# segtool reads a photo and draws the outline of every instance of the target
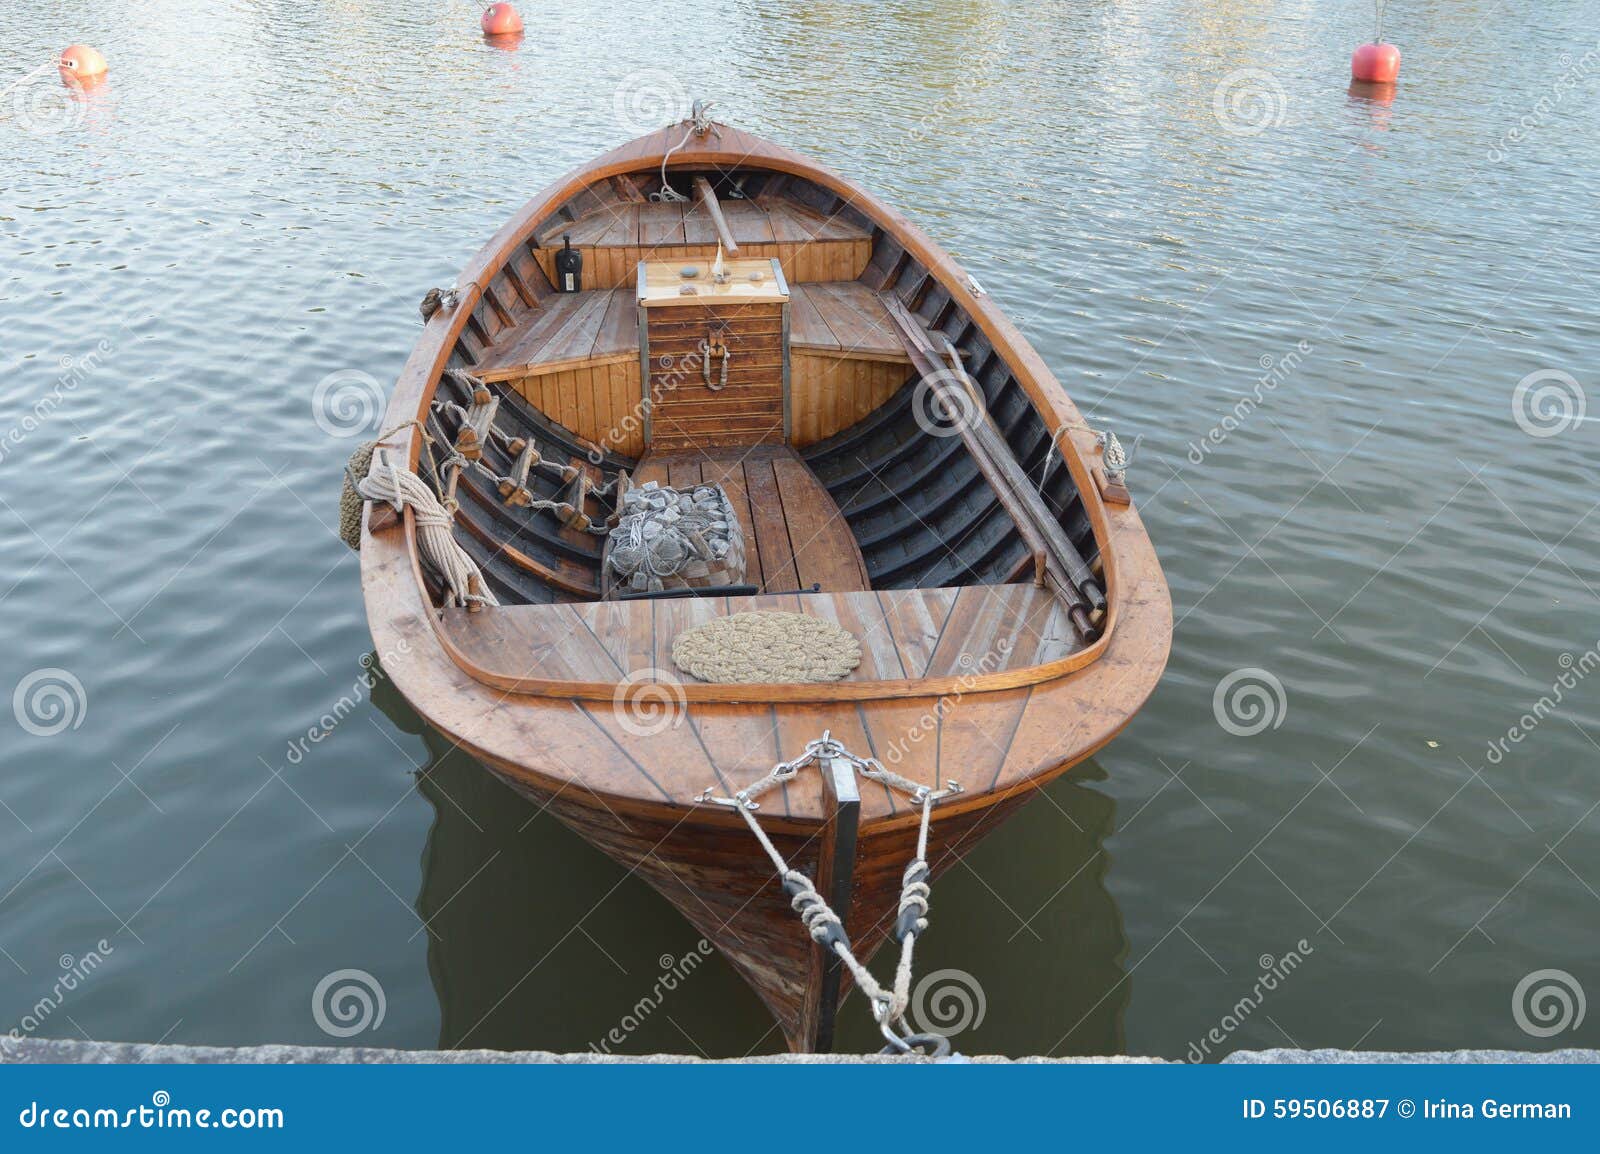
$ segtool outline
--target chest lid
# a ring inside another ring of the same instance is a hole
[[[779,304],[789,301],[788,287],[778,261],[771,258],[737,259],[722,260],[723,280],[719,283],[714,275],[715,261],[710,259],[641,261],[638,266],[637,289],[638,304],[647,308],[668,306],[766,303]]]

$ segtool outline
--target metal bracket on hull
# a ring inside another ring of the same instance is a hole
[[[853,764],[829,752],[819,754],[824,803],[831,814],[820,841],[817,887],[841,918],[841,926],[847,933],[856,862],[861,803]],[[808,995],[814,990],[815,1006],[804,1005],[802,1020],[807,1024],[809,1048],[813,1053],[831,1053],[844,964],[835,953],[818,945],[810,954],[811,980],[807,982]]]

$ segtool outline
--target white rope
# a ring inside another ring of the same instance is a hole
[[[688,129],[678,143],[668,150],[663,156],[660,168],[661,190],[650,195],[652,201],[672,203],[686,203],[691,198],[678,192],[668,183],[667,176],[668,161],[675,153],[683,148],[694,135],[704,136],[716,129],[708,114],[715,103],[696,100],[693,104]]]
[[[449,590],[445,605],[499,605],[488,588],[477,565],[452,536],[452,517],[429,486],[413,472],[386,459],[381,462],[375,460],[370,472],[357,486],[364,499],[389,503],[399,513],[409,506],[413,513],[422,559],[443,582]]]
[[[890,771],[875,759],[853,756],[826,731],[821,739],[808,743],[800,758],[777,764],[765,775],[730,798],[717,797],[708,789],[696,799],[735,808],[769,857],[810,937],[841,960],[872,1005],[872,1012],[887,1040],[902,1053],[911,1050],[906,1040],[916,1033],[904,1018],[909,1005],[915,940],[927,928],[931,890],[926,856],[933,803],[963,790],[956,781],[937,791]],[[904,870],[895,934],[902,944],[892,989],[887,991],[855,955],[840,919],[804,873],[792,869],[756,819],[760,796],[795,777],[800,770],[825,760],[844,760],[859,775],[911,796],[922,808],[916,855]]]

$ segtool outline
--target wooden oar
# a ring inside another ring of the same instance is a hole
[[[709,215],[725,251],[730,256],[738,256],[739,247],[723,214],[717,197],[708,180],[702,176],[696,176],[693,181],[693,187]]]
[[[1089,567],[1026,474],[988,412],[982,392],[966,373],[957,349],[945,339],[946,367],[921,325],[897,297],[883,293],[884,302],[900,333],[914,367],[927,383],[936,402],[945,406],[970,455],[1010,516],[1029,550],[1045,557],[1045,579],[1067,605],[1070,620],[1086,640],[1096,635],[1087,613],[1105,606],[1104,596]]]

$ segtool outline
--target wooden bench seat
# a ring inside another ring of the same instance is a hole
[[[854,359],[879,360],[902,364],[911,363],[906,349],[881,297],[860,281],[847,281],[791,285],[791,345],[795,349]]]
[[[639,260],[706,258],[715,254],[718,238],[711,216],[700,202],[654,202],[608,203],[573,220],[551,222],[538,235],[534,255],[554,283],[554,255],[568,237],[584,258],[584,284],[598,289],[631,285]],[[871,231],[838,217],[829,217],[798,203],[776,198],[761,201],[723,198],[720,206],[743,258],[778,258],[790,283],[854,279],[862,274],[871,255]]]
[[[821,702],[818,726],[837,716],[840,701],[1013,689],[1059,676],[1084,650],[1058,599],[1029,583],[920,589],[587,602],[500,607],[476,613],[447,608],[440,618],[457,662],[474,678],[506,691],[612,702],[620,684],[635,687],[666,681],[675,697],[699,700]],[[729,613],[766,610],[814,615],[849,630],[862,644],[862,663],[841,681],[773,686],[705,684],[676,669],[671,658],[672,642],[684,631]]]
[[[577,367],[637,361],[638,355],[637,315],[632,290],[620,288],[548,295],[525,321],[501,334],[472,371],[486,381],[499,381],[558,372]]]

